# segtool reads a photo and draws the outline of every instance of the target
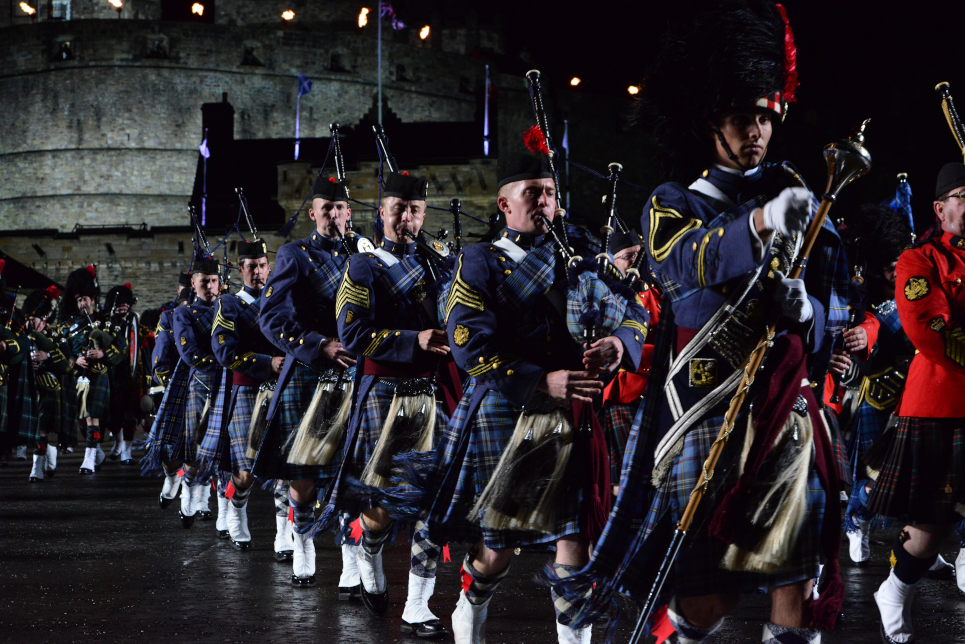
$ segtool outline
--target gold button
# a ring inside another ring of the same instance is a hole
[[[504,261],[502,262],[506,261],[506,258],[504,257],[500,257],[499,256],[498,261]]]
[[[485,362],[485,358],[482,356],[480,356],[478,360],[480,364],[484,364]]]
[[[294,341],[294,337],[289,337],[289,342],[293,342]]]
[[[375,338],[377,334],[374,332],[372,333],[371,334],[371,338]]]
[[[719,228],[718,231],[718,237],[723,237],[724,235],[724,230],[723,228]]]
[[[284,339],[282,338],[284,338],[284,334],[282,332],[280,335],[280,338]]]
[[[338,257],[336,256],[338,256],[338,252],[334,252],[334,256]]]
[[[962,283],[962,279],[960,278],[956,278],[954,281],[955,285],[960,284]]]
[[[818,384],[818,383],[813,381],[809,383],[809,384],[812,389],[815,388],[817,388]]]
[[[305,246],[300,246],[300,247],[303,251],[307,249],[306,248]]]
[[[514,374],[514,370],[512,369],[508,369],[506,373],[507,376],[513,376]]]
[[[696,251],[698,246],[696,242],[693,242],[692,247],[693,251]]]
[[[313,263],[313,262],[312,258],[309,258],[309,261]]]
[[[313,234],[312,239],[315,240],[317,239],[317,235]]]
[[[952,494],[953,490],[951,485],[950,484],[946,484],[944,491],[945,494]]]
[[[639,341],[639,335],[635,334],[634,337],[636,341]]]
[[[400,336],[401,334],[401,332],[400,331],[396,331],[395,334],[395,336]]]
[[[303,339],[299,339],[299,345],[304,344],[304,339],[302,338]]]
[[[725,285],[721,288],[723,294],[727,294],[729,291],[729,287],[726,285]]]
[[[504,271],[504,275],[508,275],[507,276],[511,274],[511,270],[507,270],[509,269],[505,270]]]

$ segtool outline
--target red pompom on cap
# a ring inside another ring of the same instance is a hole
[[[533,126],[524,133],[524,142],[528,150],[534,154],[550,154],[550,150],[545,137],[539,126]]]
[[[128,282],[123,285],[127,288],[127,289],[132,290],[132,286],[130,282]]]
[[[336,179],[334,177],[330,177],[329,179],[330,183],[336,183]]]
[[[409,176],[409,175],[408,171],[402,171],[401,175],[402,174],[404,176]]]
[[[92,278],[96,278],[96,270],[94,265],[89,265],[85,267],[85,268]]]
[[[794,40],[794,35],[788,20],[785,8],[782,4],[777,4],[776,6],[785,24],[785,36],[784,40],[785,48],[785,72],[786,76],[785,85],[783,93],[783,98],[787,103],[796,102],[795,92],[800,85],[797,70],[797,52]]]
[[[61,293],[60,289],[56,285],[52,285],[46,288],[45,291],[50,299],[56,300],[60,297]]]

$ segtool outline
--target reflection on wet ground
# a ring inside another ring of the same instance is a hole
[[[250,500],[249,517],[254,546],[249,552],[239,552],[217,536],[213,522],[197,521],[189,531],[179,527],[176,503],[162,511],[156,503],[162,480],[139,478],[137,468],[108,461],[94,477],[77,475],[81,457],[62,454],[57,475],[41,483],[28,483],[29,462],[12,462],[0,472],[0,642],[145,642],[273,642],[371,644],[419,641],[399,634],[409,566],[408,545],[402,537],[388,549],[385,560],[392,601],[387,619],[372,618],[358,602],[338,602],[335,595],[342,557],[329,537],[317,540],[317,587],[294,590],[288,582],[292,566],[274,562],[272,546],[274,535],[272,495],[257,489]],[[548,590],[535,585],[532,578],[549,556],[545,553],[524,553],[514,559],[513,570],[491,603],[488,644],[538,644],[556,642],[554,616]],[[876,533],[872,564],[860,569],[849,564],[844,543],[842,571],[848,592],[838,630],[823,641],[856,644],[879,642],[877,613],[872,594],[888,571],[887,554],[892,535]],[[954,581],[924,581],[915,606],[919,643],[965,642],[965,599],[959,596]],[[759,642],[763,620],[769,615],[766,596],[748,596],[712,642]],[[441,564],[436,591],[429,605],[447,625],[458,594],[460,564],[467,548],[453,545],[451,562]],[[632,629],[632,618],[625,613],[615,641],[625,644]],[[958,550],[950,543],[944,557],[952,562]],[[596,628],[593,641],[602,642],[602,628]]]

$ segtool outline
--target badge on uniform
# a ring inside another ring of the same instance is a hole
[[[453,333],[453,339],[456,345],[460,347],[465,346],[469,340],[470,334],[469,329],[462,325],[457,324]]]
[[[689,360],[689,385],[692,387],[703,388],[716,386],[717,382],[717,376],[716,359],[710,358],[694,358]]]
[[[180,341],[181,346],[186,346],[187,342],[185,337],[181,336]]]
[[[936,317],[931,320],[929,325],[930,329],[936,332],[941,332],[945,329],[946,324],[945,320],[941,317]]]
[[[359,253],[370,253],[374,251],[375,247],[372,241],[365,237],[360,237],[357,242],[357,248]]]
[[[265,293],[265,297],[266,299],[270,297],[272,295],[273,291],[273,286],[269,286],[266,292]]]
[[[925,277],[919,276],[913,276],[907,281],[904,289],[904,293],[908,301],[917,301],[927,296],[930,291],[930,287]]]
[[[350,309],[349,309],[346,314],[345,320],[345,324],[350,324],[354,319],[354,311]]]

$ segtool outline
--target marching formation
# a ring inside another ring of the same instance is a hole
[[[765,158],[797,92],[797,53],[785,9],[766,0],[727,0],[677,34],[648,71],[637,114],[662,146],[670,180],[651,192],[637,230],[616,209],[622,165],[610,163],[604,225],[597,232],[575,227],[558,200],[558,168],[537,70],[528,74],[536,122],[516,148],[500,151],[494,197],[500,211],[486,239],[464,247],[426,235],[428,180],[403,171],[376,127],[382,166],[374,236],[356,235],[336,125],[332,126],[333,177],[321,172],[307,196],[312,233],[273,250],[251,225],[252,240],[238,242],[237,263],[216,260],[196,220],[194,260],[163,309],[138,316],[131,284],[111,288],[101,303],[96,266],[71,272],[62,298],[56,286],[21,297],[16,285],[2,284],[0,300],[0,449],[4,459],[33,457],[32,484],[56,475],[58,452],[85,449],[79,475],[94,476],[107,456],[101,445],[112,434],[112,458],[133,466],[135,431],[145,431],[140,473],[158,479],[158,504],[186,529],[212,516],[209,495],[216,494],[218,534],[242,551],[252,546],[248,502],[257,485],[275,496],[275,558],[292,566],[292,586],[315,586],[315,540],[333,538],[343,554],[337,599],[361,602],[376,619],[388,613],[390,594],[407,593],[400,630],[412,636],[485,644],[488,608],[520,547],[553,553],[541,576],[555,611],[559,643],[587,643],[622,595],[640,608],[633,643],[651,635],[680,643],[709,641],[745,593],[768,592],[772,611],[762,618],[762,643],[819,643],[846,603],[839,564],[843,534],[854,565],[867,564],[871,530],[895,527],[890,572],[875,595],[885,644],[915,642],[911,605],[922,577],[955,577],[965,593],[965,550],[952,566],[937,553],[949,537],[965,534],[965,286],[965,163],[947,163],[936,179],[933,227],[916,238],[907,174],[882,202],[828,216],[841,190],[872,169],[864,127],[825,148],[827,187],[815,193],[790,162]],[[451,621],[431,610],[439,559],[449,543],[469,544]],[[390,588],[382,568],[386,542],[399,537],[411,543],[408,588]],[[938,87],[957,142],[965,141],[946,83]],[[233,269],[242,286],[226,288]]]

